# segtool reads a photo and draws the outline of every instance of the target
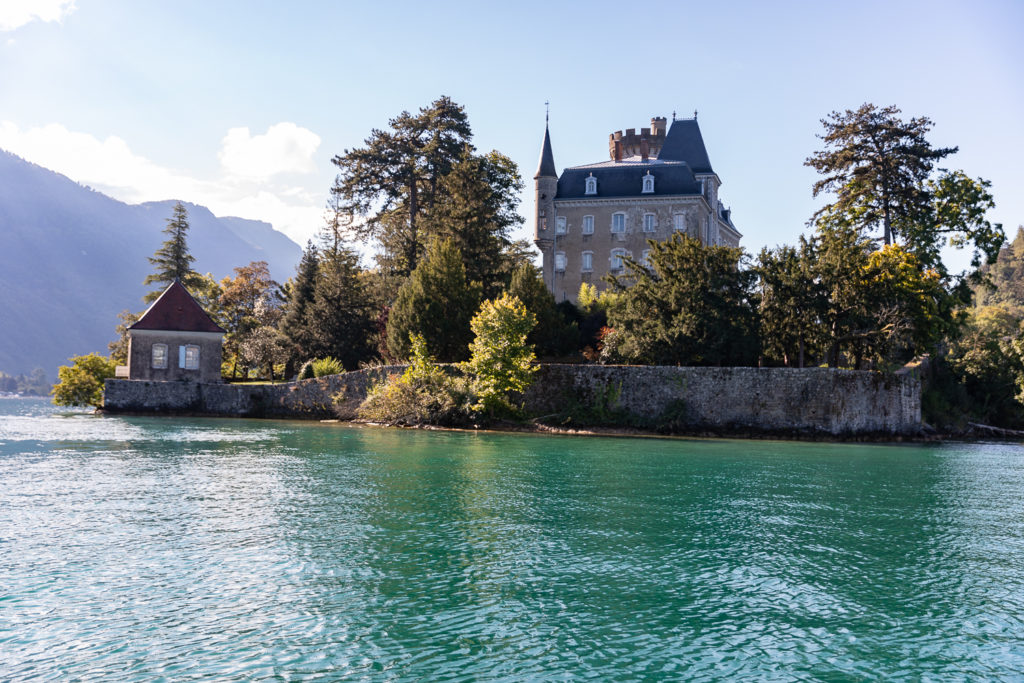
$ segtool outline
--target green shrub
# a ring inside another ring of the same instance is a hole
[[[314,375],[316,378],[332,375],[343,374],[345,370],[341,361],[333,357],[329,356],[325,358],[312,360],[312,367]]]
[[[61,366],[58,370],[59,382],[52,387],[53,402],[58,405],[73,406],[81,406],[90,405],[96,407],[102,407],[103,400],[104,380],[115,376],[116,363],[112,360],[95,353],[70,358],[72,366]]]
[[[468,378],[447,371],[436,364],[426,351],[426,343],[422,335],[411,335],[412,355],[409,366],[401,376],[393,375],[385,382],[372,386],[358,411],[359,418],[370,421],[390,425],[411,426],[427,424],[449,426],[472,424],[472,406],[474,398]]]
[[[485,411],[492,416],[499,414],[514,414],[518,412],[512,402],[514,396],[523,392],[533,382],[533,375],[537,368],[534,362],[535,356],[533,346],[526,342],[527,336],[536,323],[536,318],[517,297],[505,293],[496,299],[485,301],[471,323],[471,327],[476,336],[470,347],[471,359],[462,365],[462,369],[474,375],[474,388],[479,398],[474,409]]]
[[[307,360],[301,367],[298,374],[298,379],[301,380],[311,379],[316,376],[313,367],[313,360]]]

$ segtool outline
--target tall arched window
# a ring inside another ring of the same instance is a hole
[[[642,193],[654,193],[654,178],[649,170],[643,178]]]

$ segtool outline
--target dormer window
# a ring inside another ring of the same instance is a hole
[[[597,195],[597,179],[591,173],[585,180],[585,195]]]
[[[649,170],[643,178],[642,193],[654,193],[654,178]]]

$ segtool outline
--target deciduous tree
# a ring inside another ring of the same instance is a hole
[[[112,360],[95,353],[72,357],[70,366],[61,366],[58,370],[58,383],[52,387],[53,402],[58,405],[73,406],[88,406],[101,407],[103,402],[104,380],[114,377],[116,363]]]
[[[537,368],[534,363],[535,356],[533,346],[527,342],[527,337],[537,320],[517,298],[506,292],[496,299],[485,301],[470,323],[475,337],[471,345],[471,359],[461,367],[474,375],[473,384],[477,398],[477,408],[493,415],[514,410],[511,400],[514,395],[523,392],[530,384]]]

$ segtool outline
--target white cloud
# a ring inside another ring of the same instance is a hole
[[[183,171],[167,168],[133,152],[123,139],[111,135],[102,141],[86,133],[71,131],[59,123],[22,130],[13,122],[0,120],[0,147],[41,166],[55,171],[128,203],[173,199],[179,199],[207,206],[217,215],[239,217],[267,221],[301,245],[323,225],[322,214],[327,188],[311,188],[274,182],[267,177],[228,175],[213,179],[199,179]],[[275,138],[268,130],[268,135],[255,138]],[[315,139],[319,145],[319,137],[307,130]]]
[[[11,31],[36,20],[47,22],[59,22],[76,9],[75,0],[1,0],[0,5],[0,31]]]
[[[322,139],[311,131],[290,122],[282,122],[269,127],[266,134],[251,136],[248,127],[231,128],[224,137],[218,157],[227,174],[243,178],[265,179],[283,173],[310,173],[316,170],[314,156]]]

